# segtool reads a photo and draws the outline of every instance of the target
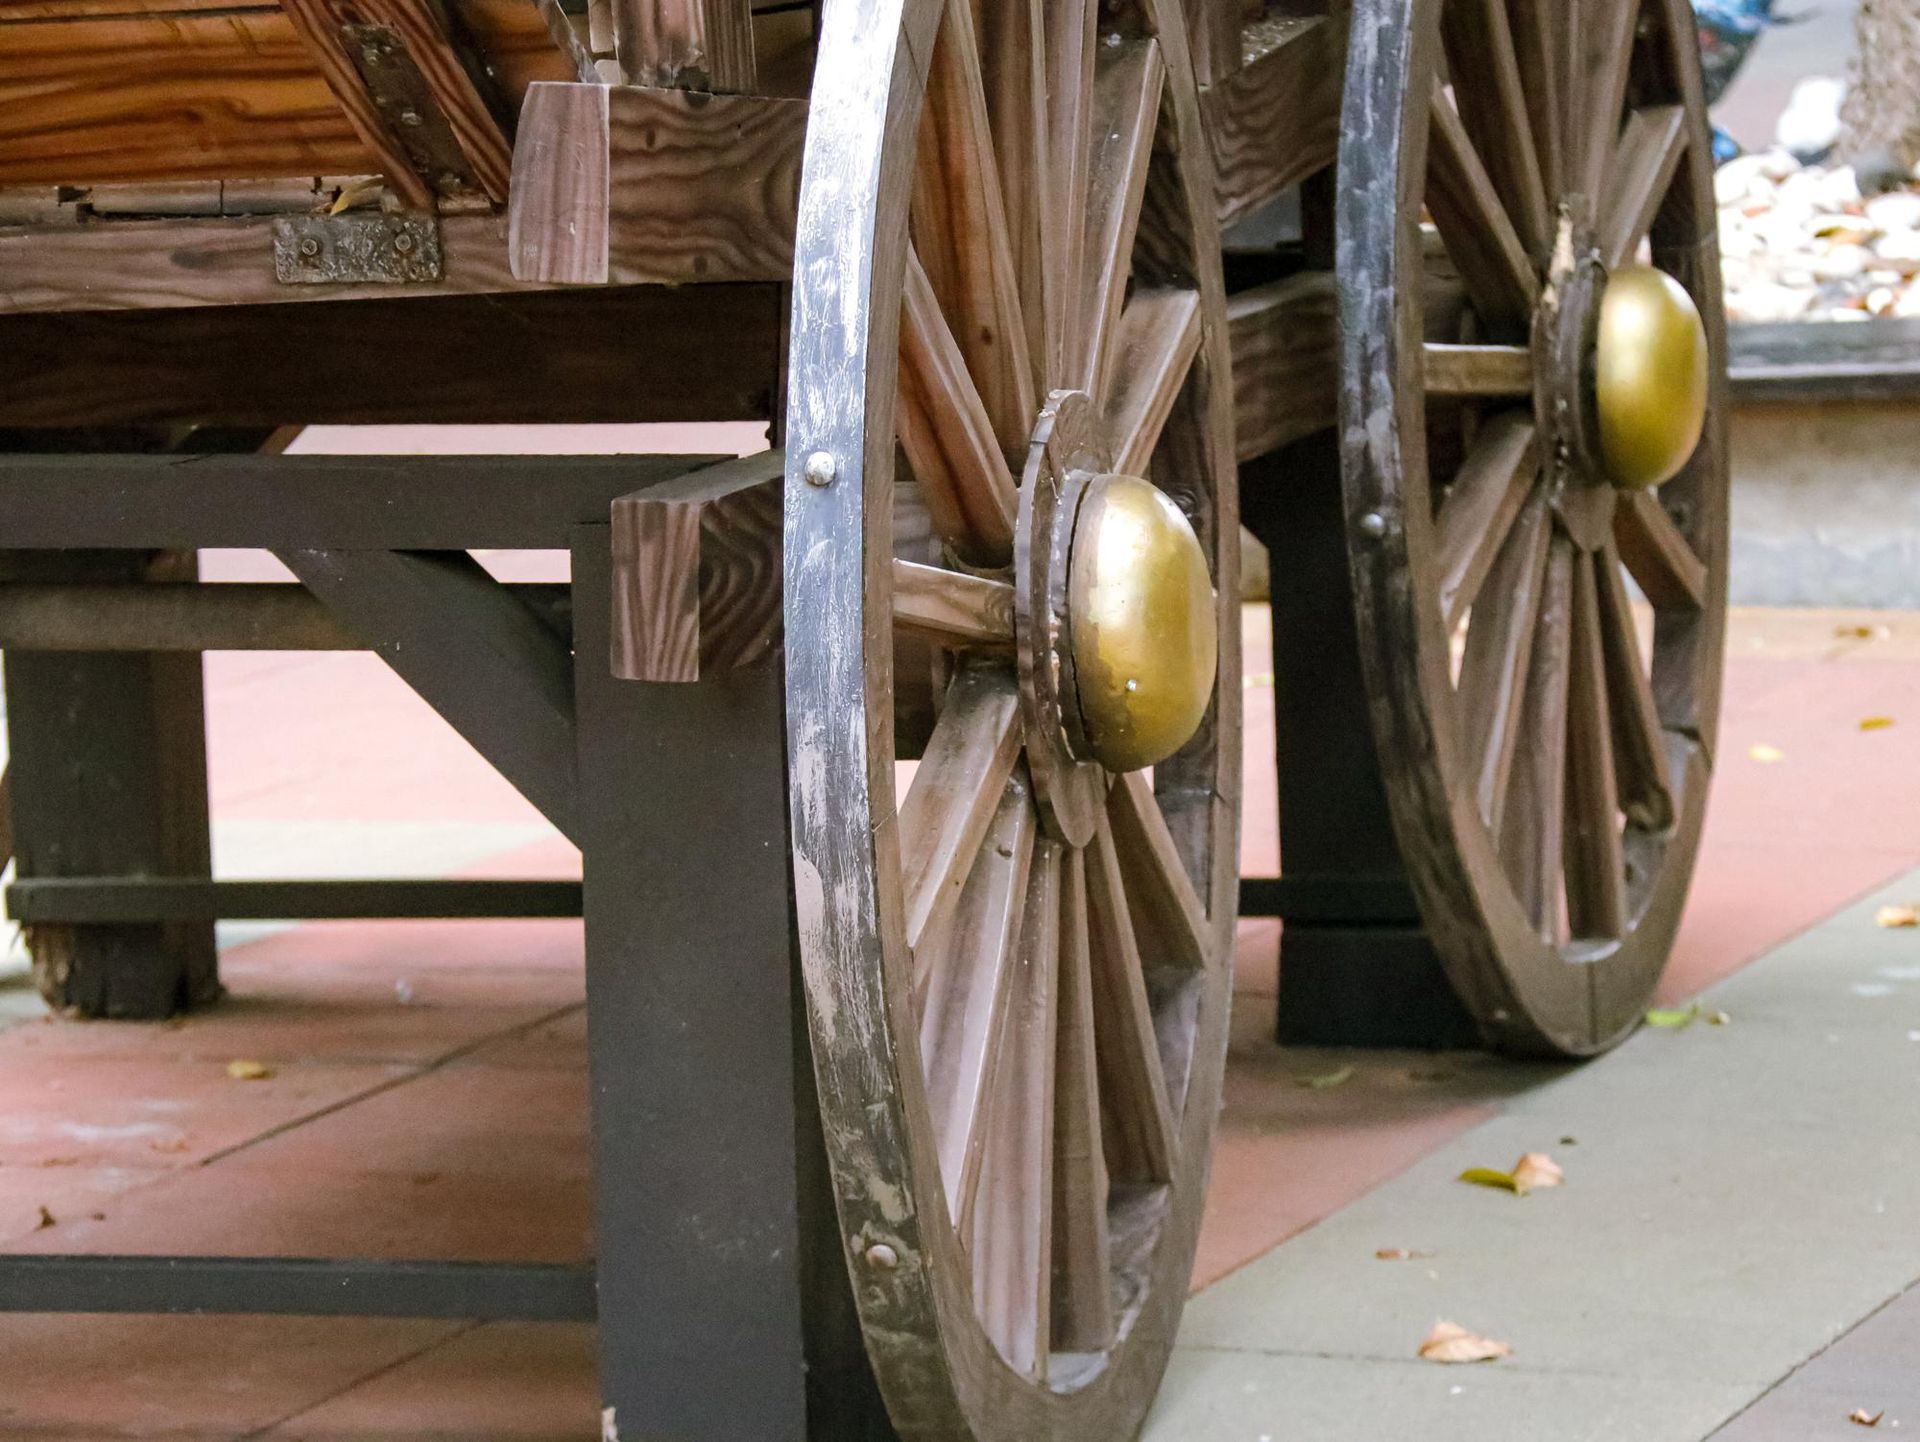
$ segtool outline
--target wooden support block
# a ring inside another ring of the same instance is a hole
[[[522,110],[516,141],[508,246],[513,276],[526,283],[605,284],[787,281],[791,268],[807,102],[758,96],[704,95],[676,89],[551,83],[531,87]]]
[[[71,876],[150,876],[206,879],[210,874],[204,707],[199,657],[193,655],[8,653],[5,657],[11,817],[18,849],[16,874],[23,879]],[[219,995],[212,924],[203,921],[92,926],[53,924],[31,928],[28,938],[37,984],[51,1006],[85,1016],[154,1019],[211,1002]],[[191,580],[193,556],[68,551],[40,567],[84,580]]]
[[[703,471],[615,500],[611,517],[613,584],[610,654],[611,673],[622,679],[685,682],[756,661],[774,647],[781,634],[781,576],[783,452],[771,451]]]
[[[610,0],[617,53],[624,76],[638,84],[723,93],[750,93],[755,87],[755,71],[750,0]]]
[[[1335,275],[1325,272],[1307,272],[1236,294],[1228,299],[1228,324],[1235,400],[1237,459],[1252,460],[1336,423],[1338,374],[1337,291]]]
[[[1263,22],[1259,34],[1267,47],[1245,66],[1225,76],[1203,94],[1203,107],[1214,154],[1219,217],[1223,228],[1251,213],[1285,189],[1333,163],[1338,139],[1349,15],[1343,10],[1335,15]],[[1201,10],[1229,8],[1202,4]]]

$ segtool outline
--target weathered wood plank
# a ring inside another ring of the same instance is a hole
[[[776,450],[718,466],[615,500],[611,514],[613,604],[610,659],[613,675],[629,680],[689,682],[763,657],[780,639],[782,489],[784,454]]]
[[[323,305],[236,305],[0,317],[0,352],[8,357],[8,383],[0,389],[0,426],[36,427],[169,423],[259,426],[290,424],[560,423],[763,420],[771,415],[786,311],[777,286],[580,289],[418,299],[355,300]],[[647,336],[647,383],[636,386],[631,370],[637,336]]]
[[[1212,143],[1219,219],[1224,227],[1254,211],[1281,191],[1333,163],[1337,143],[1348,21],[1345,10],[1336,15],[1269,21],[1271,47],[1202,93],[1202,108]]]
[[[618,57],[624,77],[639,84],[711,92],[751,92],[755,84],[755,62],[749,0],[612,0],[611,9]]]
[[[785,281],[790,273],[806,102],[755,96],[708,96],[674,89],[543,83],[530,88],[517,132],[509,246],[512,273],[523,280],[575,283]]]
[[[100,182],[168,178],[366,173],[378,165],[340,108],[289,18],[275,8],[168,17],[118,16],[80,21],[53,19],[8,23],[0,56],[0,184]]]
[[[1308,272],[1228,297],[1227,312],[1236,418],[1236,451],[1239,461],[1251,460],[1336,423],[1337,405],[1337,288],[1332,273]]]

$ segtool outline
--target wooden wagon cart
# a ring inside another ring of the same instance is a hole
[[[1191,1262],[1224,1063],[1240,812],[1239,520],[1272,552],[1285,876],[1245,887],[1251,908],[1286,917],[1282,1034],[1592,1053],[1629,1029],[1674,936],[1710,772],[1724,586],[1723,352],[1704,110],[1685,0],[1357,0],[1351,9],[1172,0],[594,0],[0,0],[0,537],[17,879],[9,896],[51,1000],[79,1014],[156,1015],[215,996],[212,921],[237,916],[586,914],[599,1254],[595,1269],[287,1259],[29,1257],[0,1261],[0,1305],[14,1310],[289,1311],[559,1317],[599,1314],[609,1437],[1121,1437],[1138,1430],[1166,1362]],[[374,649],[583,849],[585,882],[229,882],[209,877],[198,651],[342,646]],[[767,421],[765,456],[377,458],[279,455],[286,427],[319,422]],[[304,586],[197,585],[195,550],[271,549]],[[570,550],[566,590],[502,586],[472,555],[496,547]]]

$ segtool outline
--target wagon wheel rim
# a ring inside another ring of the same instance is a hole
[[[799,216],[790,387],[786,534],[787,684],[796,907],[813,1051],[841,1232],[871,1359],[896,1427],[909,1436],[1132,1435],[1158,1385],[1190,1273],[1224,1057],[1238,825],[1237,535],[1219,252],[1191,67],[1177,8],[1151,4],[1137,25],[1100,24],[1097,6],[987,5],[978,30],[933,0],[830,4],[824,12]],[[1076,611],[1058,547],[1076,557],[1092,495],[1126,475],[1149,478],[1199,539],[1214,648],[1199,730],[1151,771],[1109,769],[1072,680]],[[945,692],[910,783],[895,800],[896,680],[932,650]],[[896,523],[896,450],[930,521],[928,545],[913,551]]]
[[[1629,0],[1571,7],[1540,0],[1362,0],[1354,27],[1386,38],[1350,56],[1342,146],[1343,467],[1352,576],[1371,711],[1397,838],[1432,941],[1459,995],[1495,1045],[1579,1056],[1611,1046],[1637,1023],[1675,937],[1700,837],[1719,699],[1726,587],[1725,345],[1709,146],[1692,15],[1684,0]],[[1706,360],[1699,441],[1677,474],[1653,491],[1614,484],[1598,434],[1594,338],[1576,322],[1632,283],[1636,260],[1673,277],[1697,311]],[[1636,624],[1628,577],[1652,607],[1651,645]],[[1447,302],[1449,264],[1464,301]]]

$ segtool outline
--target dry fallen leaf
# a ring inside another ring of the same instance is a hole
[[[1859,729],[1864,732],[1886,729],[1892,727],[1895,723],[1893,718],[1889,716],[1869,716],[1859,721]]]
[[[1397,1261],[1429,1259],[1433,1253],[1399,1248],[1383,1248],[1376,1251],[1375,1255],[1376,1259],[1387,1261]]]
[[[1920,927],[1920,909],[1912,905],[1884,905],[1875,912],[1875,922],[1879,927],[1891,929]]]
[[[1495,1360],[1511,1355],[1511,1345],[1471,1333],[1451,1321],[1438,1321],[1416,1353],[1421,1359],[1442,1363],[1469,1363]]]
[[[1732,1019],[1729,1013],[1722,1010],[1717,1010],[1706,1013],[1704,1019],[1709,1025],[1718,1026],[1729,1025]]]
[[[185,1152],[189,1148],[189,1143],[185,1136],[152,1140],[148,1143],[149,1149],[158,1153],[174,1154]]]
[[[272,1068],[258,1061],[242,1059],[237,1059],[230,1062],[227,1067],[227,1073],[233,1080],[246,1081],[269,1079],[275,1074]]]
[[[1852,1410],[1847,1419],[1854,1424],[1866,1427],[1876,1427],[1884,1416],[1884,1411],[1876,1412],[1869,1414],[1864,1408]]]
[[[1294,1085],[1306,1089],[1328,1089],[1339,1086],[1350,1080],[1354,1073],[1354,1068],[1350,1065],[1344,1065],[1330,1072],[1316,1075],[1301,1075],[1294,1077]]]
[[[1754,761],[1765,764],[1777,763],[1784,760],[1785,753],[1776,747],[1765,744],[1755,744],[1749,748],[1748,756]]]
[[[1699,1018],[1701,1009],[1697,1000],[1682,1008],[1657,1008],[1649,1010],[1645,1015],[1645,1021],[1650,1026],[1669,1029],[1683,1029]]]
[[[1523,1195],[1530,1190],[1563,1185],[1564,1175],[1562,1168],[1546,1153],[1532,1152],[1523,1156],[1513,1169],[1513,1177],[1518,1191]]]
[[[45,1205],[38,1205],[38,1219],[35,1230],[41,1230],[51,1228],[57,1225],[56,1218]]]

